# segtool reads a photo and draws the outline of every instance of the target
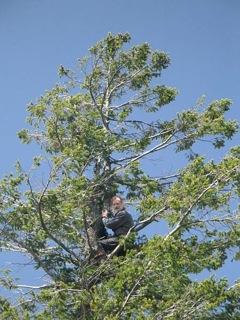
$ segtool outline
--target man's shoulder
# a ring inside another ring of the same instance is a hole
[[[119,210],[117,214],[127,215],[131,215],[130,214],[126,209],[127,208],[124,208],[120,210],[120,212]]]
[[[119,216],[120,215],[123,217],[125,217],[125,219],[133,221],[132,215],[124,208],[119,212]]]

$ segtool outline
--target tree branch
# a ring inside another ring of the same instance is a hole
[[[165,240],[166,240],[178,231],[183,225],[183,223],[187,217],[191,212],[194,207],[205,194],[211,189],[218,185],[219,183],[224,181],[225,178],[227,182],[229,180],[229,176],[233,171],[237,169],[237,167],[235,167],[226,175],[222,177],[220,177],[215,180],[207,187],[201,192],[197,198],[189,207],[183,214],[180,220],[173,230],[170,232],[168,234],[165,238]]]
[[[51,239],[67,252],[70,254],[70,258],[73,264],[78,265],[79,265],[79,259],[78,257],[73,251],[69,250],[67,246],[65,246],[65,244],[54,236],[49,230],[44,220],[42,210],[42,201],[45,194],[49,186],[53,176],[55,175],[55,171],[51,172],[48,180],[46,185],[42,191],[38,200],[36,198],[33,192],[32,186],[29,177],[27,180],[29,186],[33,201],[35,202],[40,221],[42,227],[45,232],[49,237]],[[73,260],[72,257],[73,256],[76,260]]]

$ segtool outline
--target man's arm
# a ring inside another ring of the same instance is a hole
[[[119,227],[124,225],[130,222],[132,219],[131,215],[126,211],[123,211],[119,213],[112,217],[109,217],[102,215],[102,220],[104,224],[107,228],[114,229],[112,230],[119,228]]]

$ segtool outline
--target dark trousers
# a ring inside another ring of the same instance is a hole
[[[98,241],[99,243],[107,254],[109,254],[118,246],[119,242],[119,241],[118,237],[114,236],[104,239]],[[125,248],[122,246],[120,246],[115,254],[117,256],[125,256],[126,252]]]
[[[108,237],[110,238],[103,239],[98,241],[102,246],[106,253],[110,253],[117,247],[118,243],[118,238],[116,237]]]

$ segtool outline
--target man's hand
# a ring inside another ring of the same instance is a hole
[[[101,214],[102,218],[107,218],[108,216],[108,210],[104,209]]]

